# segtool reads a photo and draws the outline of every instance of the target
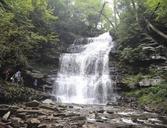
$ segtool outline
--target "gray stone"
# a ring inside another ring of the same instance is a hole
[[[98,113],[104,113],[104,110],[102,108],[101,110],[97,110]]]
[[[39,124],[38,128],[47,128],[47,124]]]
[[[11,120],[12,124],[13,122],[14,127],[20,127],[21,124],[24,124],[24,122],[21,118],[17,117],[12,117]]]
[[[8,120],[9,117],[11,113],[10,111],[8,112],[3,116],[3,120],[6,120],[4,121]]]
[[[43,74],[38,71],[33,70],[35,71],[28,71],[27,69],[26,74],[28,75],[35,79],[40,79],[44,78],[44,74]]]
[[[162,79],[157,77],[158,78],[154,78],[148,79],[146,78],[139,82],[139,86],[142,87],[154,86],[160,84],[163,80]]]
[[[40,122],[37,118],[31,118],[27,120],[27,123],[29,127],[35,127],[39,126]]]
[[[38,101],[34,100],[31,102],[29,102],[25,104],[27,107],[38,107],[40,104]]]
[[[54,105],[56,103],[54,102],[50,99],[47,99],[41,102],[45,104],[50,104]]]
[[[22,119],[25,119],[26,117],[26,113],[25,112],[23,113],[16,113],[16,116]]]
[[[62,104],[61,103],[58,107],[65,109],[67,108],[67,106]]]
[[[154,47],[148,46],[147,47],[143,47],[142,50],[148,50],[154,52],[156,51]]]
[[[40,108],[48,110],[50,110],[54,111],[59,112],[59,109],[55,106],[43,105],[41,105]]]
[[[80,116],[80,114],[74,113],[68,113],[67,112],[66,117],[69,117]]]
[[[53,116],[58,117],[65,117],[67,115],[63,113],[54,113]]]
[[[70,117],[70,120],[77,121],[78,121],[86,120],[86,117],[84,116],[73,116],[75,117]]]
[[[29,110],[21,108],[17,110],[17,113],[25,113],[30,115],[31,114],[44,115],[46,115],[46,113],[45,113],[41,110]]]
[[[112,110],[107,110],[106,112],[109,114],[114,114],[114,111]]]

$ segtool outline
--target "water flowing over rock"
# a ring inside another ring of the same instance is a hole
[[[75,41],[73,45],[67,50],[71,51],[68,53],[64,53],[60,58],[60,69],[57,75],[57,77],[55,81],[55,85],[53,91],[54,94],[58,100],[64,103],[69,103],[90,104],[94,104],[105,103],[109,100],[114,100],[112,85],[112,82],[110,78],[109,71],[108,60],[109,62],[109,55],[110,51],[113,46],[113,42],[111,37],[109,33],[105,33],[95,38],[89,38],[85,40],[83,44],[83,40],[79,40]]]

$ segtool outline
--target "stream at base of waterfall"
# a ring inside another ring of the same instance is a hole
[[[88,104],[103,104],[107,102],[107,101],[111,101],[115,100],[114,94],[113,92],[112,81],[110,77],[109,70],[109,53],[113,46],[113,43],[112,38],[108,32],[101,35],[97,37],[77,40],[68,48],[68,53],[63,53],[60,58],[60,67],[59,71],[55,80],[55,84],[54,86],[53,93],[60,102],[67,103]]]

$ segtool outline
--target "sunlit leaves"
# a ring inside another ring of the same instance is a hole
[[[167,18],[167,0],[144,0],[146,1],[146,5],[148,6],[151,11],[154,11],[157,7],[159,8],[157,9],[155,13],[157,14],[157,19],[162,19],[160,18],[164,19]],[[159,7],[158,7],[158,4],[160,4]]]
[[[56,48],[58,40],[58,38],[57,34],[51,31],[50,28],[50,24],[55,22],[57,19],[57,17],[53,15],[53,14],[52,10],[48,9],[47,2],[46,0],[14,0],[16,1],[10,0],[6,0],[6,4],[11,7],[11,10],[5,10],[5,8],[1,7],[0,8],[0,39],[1,37],[0,44],[0,50],[1,48],[0,57],[0,64],[4,66],[5,65],[11,65],[15,66],[18,65],[26,65],[28,60],[40,55],[43,50],[45,48],[49,55],[50,53],[49,48],[52,47]]]

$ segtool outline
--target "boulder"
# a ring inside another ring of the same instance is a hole
[[[2,119],[6,121],[7,121],[11,113],[10,111],[8,112],[4,115]]]
[[[26,112],[22,112],[24,113],[16,113],[16,116],[22,119],[26,119]]]
[[[71,123],[69,124],[74,128],[82,128],[85,123],[86,122],[82,120],[80,121],[79,121]]]
[[[37,118],[31,118],[27,120],[28,128],[37,128],[39,126],[40,122]]]
[[[31,71],[27,70],[26,72],[25,70],[25,73],[35,79],[42,79],[44,76],[45,75],[40,72],[35,70]]]
[[[39,71],[35,70],[25,70],[22,75],[23,75],[24,81],[25,84],[28,85],[32,85],[33,87],[34,83],[34,79],[35,80],[39,81],[37,83],[37,85],[41,85],[43,81],[42,80],[45,76],[45,74],[43,74]]]
[[[140,81],[139,84],[140,87],[145,87],[154,86],[160,84],[163,80],[161,78],[157,77],[149,79],[146,78]]]
[[[44,104],[50,104],[54,105],[55,104],[51,99],[47,99],[41,102]]]
[[[98,113],[104,113],[105,110],[101,109],[102,110],[97,110]]]
[[[25,122],[20,118],[18,117],[13,117],[12,116],[11,121],[14,126],[14,127],[18,127]]]
[[[51,77],[50,79],[51,76],[49,76],[39,71],[35,70],[30,70],[32,71],[28,70],[25,70],[23,73],[23,77],[25,85],[27,85],[42,91],[48,91],[52,90],[52,86],[54,81]]]
[[[27,104],[24,104],[28,107],[38,107],[40,104],[38,101],[34,100],[30,102],[25,103]]]
[[[114,114],[114,111],[112,110],[107,110],[106,112],[109,114]]]

